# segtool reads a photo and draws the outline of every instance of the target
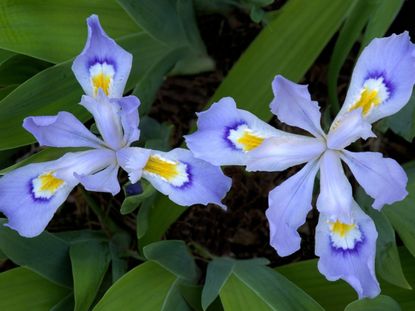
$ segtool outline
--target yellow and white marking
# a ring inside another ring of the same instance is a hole
[[[65,185],[65,181],[56,177],[53,171],[47,172],[40,175],[36,178],[32,180],[33,192],[34,197],[37,198],[49,199],[61,188]]]
[[[155,176],[167,182],[176,187],[182,186],[190,180],[190,178],[187,172],[187,165],[178,161],[172,161],[162,157],[159,155],[151,155],[148,161],[143,169],[143,175]]]
[[[330,235],[333,246],[337,248],[341,248],[344,250],[350,249],[354,249],[356,243],[362,240],[362,234],[357,224],[348,224],[340,222],[338,220],[334,222],[329,222]]]
[[[354,101],[348,109],[349,112],[358,108],[362,108],[362,112],[363,116],[367,116],[373,108],[378,106],[389,98],[389,92],[384,82],[383,77],[375,79],[370,79],[366,80],[360,92]]]
[[[89,68],[91,82],[93,89],[93,93],[96,97],[100,88],[101,88],[106,95],[109,96],[111,92],[114,74],[115,74],[114,68],[112,65],[105,63],[97,63],[93,65]]]
[[[266,137],[252,130],[245,124],[243,124],[234,129],[230,130],[229,134],[227,138],[239,149],[245,152],[251,151],[259,146],[264,140]]]

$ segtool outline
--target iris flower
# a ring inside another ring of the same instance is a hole
[[[415,82],[415,49],[407,33],[373,40],[362,53],[355,67],[345,102],[331,126],[329,133],[325,134],[320,125],[321,116],[317,102],[311,100],[307,86],[297,84],[277,75],[272,84],[275,97],[270,106],[271,110],[281,121],[309,132],[312,136],[292,134],[273,128],[248,112],[237,108],[232,98],[225,98],[212,105],[210,109],[198,115],[198,131],[186,137],[187,145],[195,156],[217,165],[246,165],[247,171],[281,171],[293,166],[306,163],[303,168],[269,193],[269,207],[266,212],[270,227],[270,242],[280,256],[290,255],[300,248],[300,237],[297,230],[305,221],[307,213],[312,209],[312,196],[315,176],[320,170],[320,193],[317,200],[317,209],[321,212],[316,232],[316,254],[319,258],[318,269],[330,280],[344,279],[354,287],[360,297],[375,297],[380,291],[374,269],[375,252],[377,233],[374,223],[360,208],[353,198],[351,185],[345,175],[341,161],[345,162],[361,186],[374,200],[372,207],[379,210],[386,204],[391,204],[406,197],[407,175],[395,160],[383,157],[379,152],[352,152],[344,149],[358,139],[375,136],[371,129],[371,123],[397,112],[408,102]]]
[[[88,20],[88,38],[85,49],[74,61],[73,69],[77,78],[87,94],[82,96],[81,103],[93,116],[101,137],[94,136],[73,114],[66,112],[60,112],[55,116],[27,117],[22,126],[35,137],[41,146],[60,147],[85,147],[85,151],[67,153],[58,160],[27,165],[10,172],[0,179],[0,209],[8,218],[8,226],[23,236],[32,237],[42,233],[58,208],[66,199],[74,187],[80,183],[88,190],[116,194],[121,190],[117,176],[120,167],[127,171],[131,182],[135,183],[142,177],[146,179],[158,190],[180,205],[185,205],[215,203],[223,207],[220,201],[230,188],[231,182],[219,168],[199,159],[194,158],[189,150],[179,148],[166,152],[129,146],[139,139],[140,132],[138,128],[139,120],[138,109],[140,102],[135,96],[121,97],[131,66],[132,57],[104,33],[96,16],[91,16]]]

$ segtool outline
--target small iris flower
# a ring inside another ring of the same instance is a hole
[[[116,194],[121,190],[117,177],[120,166],[127,171],[131,182],[135,183],[142,177],[146,179],[158,190],[169,197],[175,203],[186,206],[196,204],[214,203],[224,207],[221,201],[231,187],[231,180],[223,174],[219,168],[199,159],[194,158],[189,150],[180,148],[165,152],[129,146],[139,139],[140,132],[138,128],[139,120],[138,109],[140,102],[135,96],[121,97],[131,66],[131,55],[122,49],[103,32],[96,16],[91,16],[88,20],[89,31],[86,47],[82,53],[74,62],[73,69],[87,95],[82,96],[81,104],[92,114],[101,137],[94,136],[72,113],[61,112],[54,116],[27,117],[22,126],[35,137],[41,146],[60,147],[83,147],[87,150],[67,154],[55,161],[31,164],[10,172],[0,179],[0,209],[8,218],[8,226],[23,236],[32,237],[42,233],[58,208],[66,199],[74,187],[80,183],[88,190]]]
[[[374,223],[360,208],[353,199],[351,186],[344,173],[341,160],[346,163],[360,185],[374,200],[372,207],[379,210],[386,204],[390,204],[405,199],[407,179],[405,172],[395,160],[383,157],[381,153],[371,152],[353,152],[343,149],[358,139],[375,136],[371,130],[371,123],[397,112],[408,102],[415,82],[415,49],[407,33],[373,40],[363,52],[356,65],[344,105],[335,119],[327,136],[320,126],[320,113],[318,103],[312,100],[306,86],[296,84],[278,75],[272,83],[275,97],[270,106],[271,110],[281,121],[309,132],[313,137],[288,133],[273,128],[250,113],[236,108],[235,102],[230,98],[224,98],[205,112],[199,114],[198,131],[186,137],[187,144],[195,156],[217,165],[246,165],[247,171],[281,171],[293,166],[306,163],[300,171],[271,191],[269,195],[269,207],[266,212],[270,227],[270,242],[280,256],[286,256],[298,250],[301,240],[297,230],[306,221],[306,216],[312,207],[311,203],[315,176],[320,169],[320,192],[317,202],[320,217],[316,232],[316,255],[320,257],[318,265],[320,271],[330,280],[344,279],[354,287],[360,298],[377,296],[380,291],[374,269],[375,252],[377,233]]]

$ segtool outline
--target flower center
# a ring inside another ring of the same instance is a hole
[[[354,249],[357,243],[363,241],[363,236],[357,224],[351,224],[343,223],[338,220],[334,222],[329,222],[330,235],[330,239],[333,247],[337,249],[349,250]]]
[[[40,199],[50,199],[65,183],[65,181],[54,176],[54,172],[53,171],[47,172],[40,175],[32,180],[32,192],[35,198]]]
[[[190,181],[190,177],[187,165],[178,161],[171,161],[162,157],[158,155],[151,155],[144,168],[143,169],[143,174],[147,174],[153,176],[155,176],[167,182],[176,187],[181,187]]]
[[[255,132],[249,128],[246,124],[242,124],[235,128],[230,130],[227,139],[233,143],[236,148],[240,149],[245,152],[251,151],[261,145],[265,138],[260,134]]]
[[[91,78],[91,82],[93,89],[94,96],[98,95],[98,91],[100,87],[107,96],[110,94],[112,85],[113,77],[115,72],[113,66],[105,62],[101,63],[97,63],[91,66],[89,70]]]
[[[387,86],[385,85],[383,77],[375,78],[371,78],[365,81],[364,85],[356,99],[350,106],[348,111],[356,110],[354,109],[362,108],[362,112],[363,116],[367,116],[373,108],[378,106],[389,98],[389,91]]]

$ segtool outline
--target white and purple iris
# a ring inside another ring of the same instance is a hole
[[[391,204],[406,197],[407,176],[398,163],[375,152],[352,152],[344,149],[359,138],[366,138],[375,136],[371,130],[371,123],[397,112],[408,102],[415,82],[415,49],[407,33],[373,40],[361,55],[356,65],[344,105],[335,119],[327,135],[320,126],[321,116],[317,102],[311,100],[307,86],[296,84],[278,75],[272,83],[275,97],[270,106],[271,110],[281,121],[309,132],[313,137],[288,133],[273,128],[250,113],[237,108],[232,98],[225,98],[212,105],[210,109],[198,115],[198,131],[186,137],[187,145],[195,156],[217,165],[246,165],[247,171],[281,171],[293,166],[306,163],[300,171],[271,191],[269,195],[269,207],[266,213],[270,226],[271,244],[282,257],[299,250],[301,240],[297,230],[305,221],[307,213],[312,209],[312,195],[316,174],[320,170],[320,192],[317,202],[320,217],[316,232],[316,255],[320,257],[318,265],[320,271],[330,280],[344,279],[354,287],[360,297],[375,297],[380,291],[374,269],[377,232],[373,221],[364,213],[353,199],[351,186],[344,173],[341,160],[345,162],[361,186],[374,200],[373,207],[379,210],[386,204]]]
[[[146,179],[158,190],[169,197],[175,203],[186,206],[196,204],[214,203],[224,207],[221,201],[231,187],[231,180],[223,174],[220,168],[202,160],[194,158],[189,150],[179,148],[166,152],[129,146],[139,139],[140,132],[138,128],[139,120],[138,109],[140,102],[135,96],[122,97],[124,89],[131,68],[132,56],[120,47],[102,30],[97,17],[93,15],[88,20],[88,38],[85,49],[73,62],[73,71],[87,95],[82,96],[81,105],[89,111],[94,118],[100,137],[95,136],[71,113],[61,112],[54,116],[27,117],[22,124],[37,140],[41,146],[62,147],[84,147],[88,150],[64,154],[59,160],[28,165],[10,172],[0,179],[0,209],[8,218],[8,226],[23,236],[32,237],[42,233],[58,208],[65,200],[74,187],[80,183],[88,190],[118,194],[120,187],[117,176],[120,167],[128,172],[131,182],[135,183],[142,177]]]

